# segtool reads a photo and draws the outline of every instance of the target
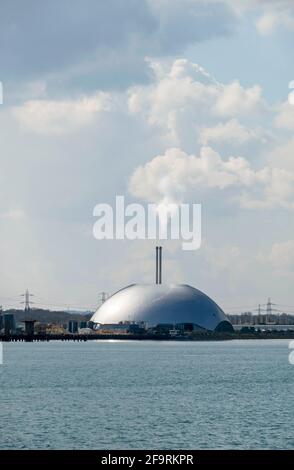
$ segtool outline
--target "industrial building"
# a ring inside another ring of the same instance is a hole
[[[13,314],[4,314],[3,316],[3,320],[4,334],[7,335],[14,334],[16,330],[16,326],[15,319]]]
[[[78,333],[78,322],[76,321],[69,321],[68,324],[68,332],[73,334],[74,333]]]
[[[34,334],[34,328],[35,320],[26,320],[24,321],[25,325],[25,334],[29,336],[33,336]]]
[[[222,309],[207,295],[195,288],[185,284],[162,284],[162,247],[156,247],[156,284],[132,284],[120,290],[106,300],[97,310],[92,317],[91,320],[96,328],[105,324],[121,324],[127,322],[139,323],[144,322],[149,327],[154,327],[160,324],[161,328],[165,323],[171,330],[174,325],[190,325],[189,328],[193,330],[224,331],[230,332],[234,329]]]

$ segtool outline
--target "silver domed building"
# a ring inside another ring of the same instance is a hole
[[[90,320],[96,325],[113,324],[117,324],[123,322],[133,322],[137,323],[144,322],[151,328],[159,324],[169,324],[173,325],[184,324],[189,324],[193,325],[195,329],[202,329],[212,331],[233,331],[233,327],[226,317],[221,308],[210,298],[202,292],[188,285],[181,284],[161,285],[161,246],[156,251],[156,285],[133,284],[122,289],[117,292],[109,298],[100,306]]]

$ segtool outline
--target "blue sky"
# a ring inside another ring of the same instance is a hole
[[[240,25],[237,34],[233,37],[225,37],[215,40],[207,41],[190,46],[187,52],[187,56],[191,61],[195,61],[200,63],[215,76],[221,81],[226,83],[236,79],[241,79],[243,86],[249,87],[258,82],[262,85],[264,95],[269,102],[273,102],[286,99],[288,92],[288,84],[290,79],[293,75],[293,49],[294,43],[293,32],[277,30],[273,35],[261,36],[256,29],[254,25],[254,16],[248,15]]]
[[[294,79],[293,59],[294,8],[291,0],[250,0],[243,2],[236,0],[163,0],[53,1],[41,5],[36,0],[3,2],[0,23],[0,68],[5,100],[0,110],[1,140],[0,209],[1,303],[6,307],[18,304],[18,295],[28,287],[35,293],[38,305],[95,308],[100,291],[112,293],[124,285],[135,282],[154,282],[154,242],[96,241],[92,235],[94,206],[101,202],[113,202],[116,194],[124,194],[129,201],[147,203],[170,199],[201,204],[203,208],[203,244],[197,252],[182,252],[181,245],[170,241],[164,244],[164,277],[166,282],[185,282],[201,289],[213,297],[224,308],[262,304],[269,295],[278,303],[294,304],[292,296],[294,253],[293,225],[294,193],[294,107],[288,103],[288,83]],[[162,186],[162,170],[166,185]]]

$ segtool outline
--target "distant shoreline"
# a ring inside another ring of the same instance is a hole
[[[233,333],[221,333],[211,332],[200,334],[196,334],[189,336],[179,336],[174,337],[166,335],[133,335],[125,334],[121,335],[117,334],[102,334],[93,334],[89,335],[81,334],[52,334],[42,335],[36,334],[32,336],[28,336],[24,334],[7,336],[3,335],[0,335],[0,342],[38,342],[61,341],[65,342],[70,341],[74,341],[83,342],[97,340],[135,340],[144,341],[148,340],[157,341],[179,341],[183,342],[190,341],[226,341],[239,339],[243,340],[250,339],[294,339],[294,331],[271,331],[251,333],[239,333],[238,331]]]

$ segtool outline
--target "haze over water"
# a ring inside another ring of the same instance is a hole
[[[287,449],[294,448],[293,424],[294,420],[294,367],[288,363],[288,340],[219,341],[217,342],[152,342],[148,341],[67,343],[58,342],[42,343],[4,343],[4,364],[0,366],[1,408],[1,432],[0,447],[14,449],[72,449],[76,448],[93,449],[193,449],[257,448],[264,449]]]

